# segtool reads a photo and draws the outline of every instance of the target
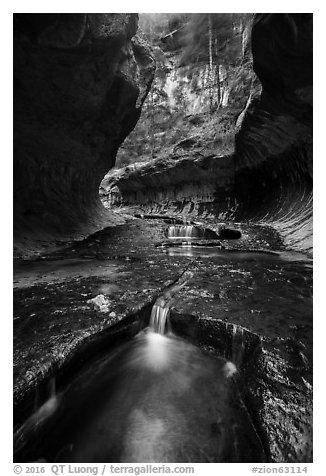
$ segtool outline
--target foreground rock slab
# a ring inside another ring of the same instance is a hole
[[[169,225],[163,221],[135,219],[130,217],[125,225],[106,229],[82,241],[70,243],[55,252],[44,254],[36,261],[29,262],[18,260],[15,264],[14,319],[15,422],[18,427],[34,409],[48,398],[51,381],[55,380],[59,392],[85,363],[133,337],[148,324],[153,304],[186,271],[187,280],[169,298],[171,324],[175,333],[196,345],[213,358],[221,356],[231,361],[238,370],[233,376],[245,407],[254,420],[254,427],[263,443],[264,461],[311,461],[311,456],[312,314],[312,271],[310,258],[285,252],[273,232],[267,229],[238,224],[241,234],[240,240],[224,240],[225,249],[218,249],[216,255],[207,255],[200,246],[199,253],[189,256],[187,252],[172,256],[155,247],[155,243],[163,241]]]

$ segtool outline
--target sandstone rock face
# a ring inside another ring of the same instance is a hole
[[[215,156],[195,158],[193,152],[179,160],[140,167],[125,169],[120,177],[114,175],[103,189],[109,189],[113,186],[120,191],[119,200],[127,204],[138,204],[148,211],[168,210],[183,213],[192,213],[241,220],[251,220],[271,224],[279,230],[285,241],[290,247],[310,252],[312,248],[312,14],[262,14],[255,17],[252,34],[253,67],[263,86],[260,97],[253,99],[246,109],[236,140],[235,155],[224,157]]]
[[[104,175],[114,164],[117,151],[121,143],[134,127],[140,115],[141,107],[153,79],[155,64],[149,47],[135,35],[138,27],[138,14],[14,14],[14,209],[15,237],[19,242],[23,237],[34,236],[57,235],[95,228],[106,213],[98,197],[98,187]]]
[[[312,251],[312,18],[311,14],[263,14],[256,16],[252,33],[252,49],[254,61],[254,69],[261,81],[263,88],[261,98],[253,102],[246,112],[241,129],[236,137],[235,172],[235,193],[238,203],[238,216],[271,222],[283,235],[286,243],[295,248],[300,248],[308,251]]]
[[[162,161],[151,164],[146,163],[136,167],[130,166],[109,175],[103,180],[100,190],[100,194],[103,201],[107,206],[118,205],[122,203],[126,205],[137,205],[152,213],[165,211],[185,213],[195,215],[218,213],[218,208],[222,209],[226,206],[231,210],[231,203],[234,186],[234,160],[232,156],[212,156],[195,158],[190,156],[175,160]],[[218,176],[218,183],[215,182]]]

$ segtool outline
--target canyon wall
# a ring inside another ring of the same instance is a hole
[[[238,123],[234,154],[222,157],[218,154],[208,155],[202,150],[184,150],[181,157],[175,156],[146,165],[130,166],[106,178],[102,184],[101,191],[103,200],[115,204],[136,205],[147,211],[166,211],[217,217],[221,219],[251,220],[270,225],[278,229],[289,247],[312,252],[312,14],[260,14],[255,16],[252,33],[253,68],[262,84],[262,93],[249,102]]]
[[[262,84],[262,93],[260,98],[252,102],[247,111],[236,139],[235,168],[235,194],[238,202],[237,217],[249,218],[271,224],[281,232],[287,245],[312,252],[312,104],[313,67],[312,62],[312,14],[262,14],[256,16],[252,34],[253,67]]]
[[[121,143],[134,127],[139,117],[142,104],[147,94],[154,76],[155,64],[151,51],[145,42],[136,36],[138,25],[138,14],[14,14],[14,236],[16,244],[28,239],[50,238],[91,231],[108,222],[110,214],[102,205],[98,196],[98,187],[103,177],[114,164],[117,151]]]
[[[224,156],[190,157],[186,156],[175,161],[168,160],[126,167],[106,176],[101,184],[100,193],[102,200],[107,207],[119,205],[136,205],[150,213],[168,212],[198,215],[216,215],[219,209],[231,209],[232,205],[234,184],[234,156]],[[215,182],[218,175],[218,183]]]

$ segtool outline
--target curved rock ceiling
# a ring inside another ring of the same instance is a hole
[[[15,237],[57,235],[89,230],[99,224],[106,214],[98,198],[98,188],[103,176],[114,164],[117,151],[121,143],[134,127],[139,117],[142,103],[151,85],[155,68],[153,56],[147,46],[136,36],[138,16],[134,14],[15,14],[14,25],[14,208]],[[158,170],[152,164],[135,172],[127,172],[115,182],[127,203],[139,203],[148,209],[168,208],[179,211],[242,219],[253,219],[275,224],[291,246],[311,250],[312,224],[312,14],[260,14],[255,17],[252,34],[253,67],[263,86],[261,97],[254,100],[246,112],[236,139],[236,150],[232,157],[211,157],[201,160],[183,159],[174,168],[169,165]]]
[[[142,104],[151,85],[155,68],[154,61],[148,46],[135,36],[138,26],[138,14],[14,14],[14,213],[15,237],[17,241],[27,237],[44,237],[89,230],[106,215],[98,196],[98,187],[104,175],[114,165],[116,153],[121,143],[134,127],[139,117]]]
[[[129,168],[104,183],[104,188],[117,187],[125,204],[138,204],[148,211],[170,210],[175,212],[217,217],[223,219],[251,220],[271,224],[280,231],[286,244],[293,248],[312,252],[312,14],[260,14],[255,16],[252,34],[253,67],[262,84],[262,92],[259,98],[254,99],[246,111],[239,131],[236,136],[235,154],[228,156],[213,156],[195,159],[190,156],[177,161],[145,165],[134,171]]]

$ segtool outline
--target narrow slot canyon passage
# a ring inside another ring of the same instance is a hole
[[[312,462],[312,358],[313,342],[312,297],[313,283],[312,232],[312,15],[308,14],[14,14],[14,418],[13,457],[15,462],[82,463],[307,463]]]

